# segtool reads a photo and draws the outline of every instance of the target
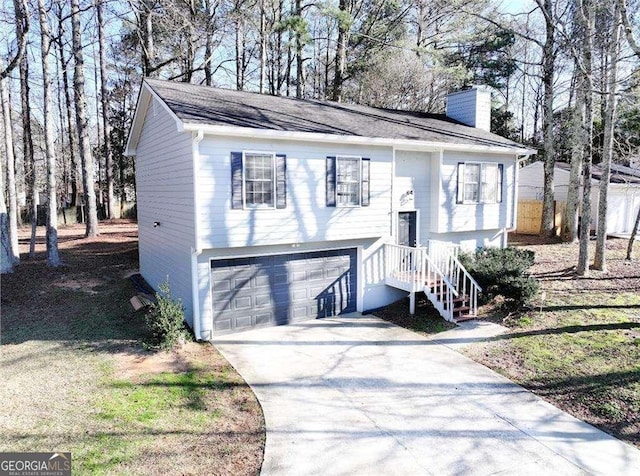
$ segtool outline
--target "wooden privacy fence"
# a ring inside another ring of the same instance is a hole
[[[517,233],[522,234],[539,234],[541,225],[542,217],[543,202],[539,200],[519,200],[518,205]],[[554,224],[556,236],[560,234],[561,227],[566,211],[566,202],[562,201],[554,201],[554,207],[555,211],[554,216]]]

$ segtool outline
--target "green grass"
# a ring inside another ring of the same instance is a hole
[[[74,474],[106,474],[117,472],[118,468],[134,466],[137,461],[144,460],[148,452],[153,450],[157,442],[153,437],[173,433],[204,433],[223,416],[222,410],[211,406],[210,393],[226,387],[225,379],[202,371],[193,370],[180,374],[166,372],[150,376],[144,376],[137,382],[106,377],[101,381],[99,396],[95,403],[95,416],[98,428],[83,437],[72,450],[74,457]]]
[[[614,294],[594,291],[577,293],[548,292],[549,297],[542,306],[511,321],[512,330],[508,333],[480,346],[472,347],[468,352],[470,356],[484,363],[577,416],[623,439],[640,446],[640,294],[628,292]]]

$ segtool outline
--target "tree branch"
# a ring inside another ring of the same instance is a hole
[[[20,0],[14,0],[15,15],[16,21],[16,28],[21,30],[21,40],[16,53],[12,59],[8,63],[7,67],[0,71],[0,80],[5,79],[18,64],[22,58],[25,52],[27,43],[27,34],[29,30],[28,9],[27,0],[23,0],[19,3]]]
[[[633,34],[632,26],[631,26],[628,15],[626,3],[626,0],[617,0],[618,6],[621,12],[622,21],[625,34],[627,41],[635,54],[640,59],[640,46],[637,42]]]

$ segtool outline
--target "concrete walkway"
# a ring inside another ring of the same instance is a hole
[[[497,374],[457,353],[452,347],[496,332],[496,327],[473,325],[449,331],[433,341],[371,316],[317,320],[236,334],[217,339],[215,345],[253,388],[264,410],[267,433],[262,475],[353,474],[407,475],[420,474],[516,474],[533,475],[608,474],[613,475],[640,474],[640,451],[568,415]]]

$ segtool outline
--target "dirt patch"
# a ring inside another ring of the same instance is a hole
[[[105,284],[104,280],[96,278],[80,278],[72,279],[65,277],[61,277],[61,281],[53,283],[53,286],[63,289],[74,291],[80,291],[85,292],[91,294],[97,294],[97,291],[93,289]]]
[[[384,307],[370,311],[370,313],[380,318],[424,335],[432,335],[455,327],[455,324],[449,322],[443,319],[437,311],[423,294],[416,294],[416,311],[414,315],[410,315],[409,298],[402,299]]]
[[[113,354],[115,365],[114,378],[119,379],[125,379],[133,381],[138,381],[141,376],[147,376],[167,372],[171,372],[175,373],[186,372],[190,369],[191,363],[184,358],[184,350],[177,350],[174,352],[149,352],[142,349],[135,348],[131,348],[126,351]],[[190,342],[189,346],[197,346]]]
[[[522,235],[516,235],[514,239],[509,238],[510,243],[536,252],[535,262],[530,272],[541,282],[542,290],[549,290],[579,292],[590,291],[635,291],[640,289],[640,246],[636,244],[631,262],[625,260],[628,240],[617,238],[608,238],[606,245],[607,271],[601,271],[590,269],[588,276],[580,277],[575,274],[578,256],[578,243],[563,243],[534,236]],[[589,244],[589,262],[592,263],[595,250],[595,241],[591,240]]]

